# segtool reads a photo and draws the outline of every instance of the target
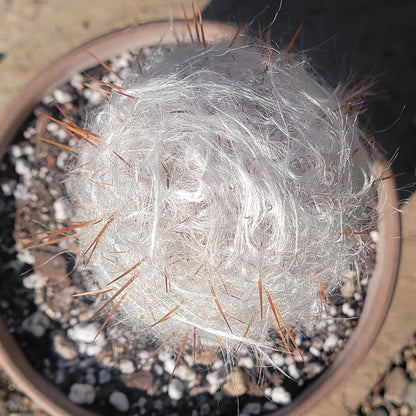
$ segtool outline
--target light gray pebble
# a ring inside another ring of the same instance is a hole
[[[123,374],[133,374],[135,371],[136,370],[133,361],[129,360],[121,360],[119,365],[120,371]]]
[[[263,407],[264,412],[271,412],[277,409],[277,405],[271,402],[266,402]]]
[[[111,381],[111,373],[107,370],[105,369],[101,369],[98,373],[98,382],[100,385],[105,384]]]
[[[69,400],[76,404],[82,405],[85,404],[91,404],[95,401],[96,394],[95,390],[93,386],[86,384],[76,383],[71,385],[69,395]]]
[[[118,391],[114,391],[109,397],[109,401],[112,406],[117,410],[121,412],[125,412],[130,408],[130,404],[126,394],[123,393]]]
[[[42,337],[45,333],[48,328],[49,328],[50,322],[46,315],[39,311],[37,311],[27,317],[22,323],[22,330],[30,333],[35,337]]]
[[[3,192],[5,196],[11,196],[13,193],[16,186],[16,180],[12,179],[9,180],[1,184],[2,192]]]
[[[179,400],[183,397],[184,389],[184,385],[182,381],[178,379],[174,378],[169,384],[168,389],[168,393],[169,397],[173,400]]]
[[[249,402],[251,403],[247,403],[243,409],[243,412],[250,415],[257,415],[261,413],[262,407],[261,403],[255,402]]]

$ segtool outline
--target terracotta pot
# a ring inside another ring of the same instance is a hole
[[[383,209],[379,211],[379,240],[377,244],[376,265],[369,285],[364,307],[358,324],[343,350],[321,376],[304,390],[291,405],[272,414],[273,416],[305,414],[350,375],[364,357],[378,334],[388,310],[396,282],[400,253],[400,219],[397,209],[398,203],[393,179],[380,182],[379,191],[379,200],[384,201]],[[0,157],[4,154],[16,134],[39,101],[56,87],[65,84],[72,76],[97,64],[85,51],[90,51],[102,59],[108,59],[123,51],[133,50],[158,44],[176,44],[176,38],[169,24],[162,22],[127,28],[93,40],[85,44],[53,63],[23,89],[0,119]],[[60,416],[93,416],[93,414],[72,404],[63,393],[59,391],[33,369],[0,318],[0,364],[9,374],[18,387],[37,403],[42,408],[53,415]],[[236,27],[219,23],[203,22],[207,41],[212,41],[223,38],[231,39],[235,35]],[[390,173],[386,161],[380,153],[375,152],[375,169],[387,177]],[[176,36],[180,39],[188,40],[188,32],[184,22],[174,22]]]

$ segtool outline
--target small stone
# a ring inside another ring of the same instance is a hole
[[[76,325],[68,330],[68,334],[69,338],[76,342],[80,343],[79,346],[79,352],[84,353],[89,356],[95,356],[101,352],[105,344],[105,339],[103,333],[99,333],[99,326],[93,323],[86,325]]]
[[[325,340],[323,347],[324,350],[326,351],[333,350],[336,346],[338,342],[338,338],[337,335],[333,334],[330,334]]]
[[[31,171],[30,164],[24,159],[18,158],[15,163],[15,167],[16,173],[22,176],[27,176],[31,175]]]
[[[41,289],[45,286],[47,281],[47,277],[44,276],[36,273],[32,273],[23,279],[23,284],[26,288],[31,289]]]
[[[110,395],[109,400],[110,404],[117,410],[121,412],[125,412],[130,408],[130,404],[126,394],[123,393],[118,391],[115,391]]]
[[[13,193],[15,189],[16,185],[16,180],[12,179],[11,179],[6,182],[2,183],[1,186],[3,192],[5,196],[11,196]]]
[[[235,368],[232,373],[228,374],[226,383],[223,386],[223,391],[231,396],[240,396],[246,393],[248,389],[242,372],[239,368]]]
[[[209,390],[211,394],[214,394],[224,382],[226,378],[225,373],[223,369],[218,370],[207,373],[206,379],[210,386],[210,390]]]
[[[93,403],[95,399],[96,395],[95,390],[93,386],[87,384],[75,383],[70,387],[69,400],[76,404],[82,405],[85,404],[89,405]]]
[[[400,367],[395,367],[390,374],[386,377],[385,386],[385,391],[384,396],[385,400],[390,401],[396,404],[401,404],[406,391],[408,385],[408,381],[404,370]]]
[[[295,364],[291,363],[288,367],[288,373],[294,380],[298,380],[300,377],[300,373],[298,369]]]
[[[101,343],[104,341],[104,337],[102,333],[96,336],[99,330],[99,326],[94,323],[91,323],[87,325],[77,325],[72,328],[68,329],[68,334],[71,339],[77,342],[88,343],[92,343],[93,341],[96,343]],[[95,337],[95,342],[94,340]]]
[[[49,327],[50,323],[49,319],[40,311],[36,311],[31,315],[26,318],[22,323],[22,330],[31,333],[35,337],[42,337],[45,333]]]
[[[238,361],[238,365],[241,367],[244,367],[248,369],[253,369],[254,367],[254,363],[252,359],[248,356],[244,357],[240,357]]]
[[[243,413],[245,413],[251,415],[257,415],[261,413],[262,407],[261,403],[255,402],[251,402],[246,404],[243,409]]]
[[[73,215],[73,211],[71,205],[65,200],[61,198],[61,199],[56,200],[53,204],[53,208],[55,213],[55,219],[59,222],[64,221],[68,219]]]
[[[111,374],[108,370],[104,369],[101,369],[98,373],[98,383],[101,385],[105,384],[111,381]]]
[[[284,388],[279,386],[280,387],[275,387],[271,392],[271,397],[272,401],[278,404],[285,405],[286,405],[290,404],[292,399],[291,398],[290,393],[285,390]]]
[[[350,318],[355,316],[355,311],[351,306],[349,303],[344,303],[342,306],[342,313]]]
[[[60,104],[66,104],[72,101],[72,96],[69,94],[59,89],[55,89],[53,92],[53,95],[56,101]]]
[[[191,381],[195,380],[196,376],[195,372],[191,370],[188,366],[184,365],[179,365],[176,370],[175,372],[175,376],[180,379],[184,381]]]
[[[133,388],[145,391],[147,391],[152,388],[153,384],[153,376],[150,371],[146,371],[142,370],[133,374],[128,375],[124,374],[121,375],[121,379],[126,386],[130,388]]]
[[[341,292],[344,298],[349,298],[353,296],[355,291],[355,289],[354,284],[352,280],[346,280],[344,284],[341,289]],[[355,271],[354,273],[354,278],[355,276]]]
[[[415,408],[416,408],[416,382],[414,381],[413,381],[409,383],[406,390],[403,401],[407,403],[411,406]]]
[[[132,360],[121,360],[119,365],[120,371],[123,374],[133,374],[135,371],[135,366]]]
[[[316,357],[320,357],[321,353],[321,351],[319,349],[312,345],[309,350],[312,355]]]
[[[174,378],[175,379],[172,379],[168,386],[168,393],[169,397],[173,400],[179,400],[183,397],[184,389],[184,385],[182,381],[178,379]]]
[[[67,339],[63,333],[58,332],[53,335],[53,341],[54,351],[63,358],[67,360],[72,360],[79,354],[75,346],[71,341]]]

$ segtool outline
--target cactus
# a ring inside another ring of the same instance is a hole
[[[108,314],[100,330],[115,316],[137,334],[159,341],[159,349],[171,347],[177,351],[178,361],[185,350],[212,347],[219,350],[230,367],[241,347],[253,353],[259,363],[276,366],[270,357],[273,350],[287,353],[295,362],[295,356],[303,357],[295,338],[298,333],[313,331],[326,315],[328,298],[339,290],[348,271],[362,266],[369,245],[363,237],[375,225],[376,180],[371,167],[372,159],[364,147],[370,140],[359,127],[357,119],[362,107],[359,101],[368,89],[360,84],[348,93],[346,88],[332,88],[315,74],[304,56],[292,54],[293,43],[284,52],[265,47],[248,38],[236,38],[232,42],[206,43],[155,49],[142,65],[135,63],[125,68],[120,83],[90,79],[104,87],[108,102],[86,114],[85,128],[78,127],[58,104],[58,109],[68,122],[45,116],[57,122],[80,143],[74,146],[43,139],[78,154],[65,184],[73,200],[74,214],[71,225],[47,233],[33,242],[32,248],[78,237],[79,258],[90,272],[86,277],[100,288],[87,293],[100,295],[100,303],[94,317],[107,309]]]
[[[107,296],[98,312],[110,307],[108,319],[116,313],[123,323],[166,346],[173,345],[181,354],[186,347],[196,349],[199,344],[220,349],[229,363],[243,344],[264,363],[275,348],[294,356],[297,349],[295,334],[313,329],[326,310],[326,299],[342,285],[345,272],[362,264],[367,247],[362,237],[372,225],[375,194],[371,160],[361,144],[366,138],[357,124],[357,108],[349,104],[363,93],[359,89],[345,98],[345,91],[330,88],[313,73],[304,57],[259,46],[247,40],[204,46],[194,44],[178,46],[173,52],[154,53],[144,68],[132,65],[124,74],[125,80],[102,108],[88,115],[87,127],[78,131],[86,143],[75,150],[79,153],[76,166],[69,174],[67,185],[77,207],[72,228],[82,231],[79,241],[80,254],[96,282]]]

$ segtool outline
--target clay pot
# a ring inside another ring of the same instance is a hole
[[[377,245],[376,264],[368,289],[363,310],[357,326],[342,351],[331,365],[293,401],[291,405],[275,412],[271,416],[294,415],[305,414],[334,389],[349,377],[365,356],[375,339],[383,323],[391,301],[397,276],[400,253],[400,217],[397,209],[398,203],[393,179],[379,182],[379,201],[383,201],[383,208],[379,210],[379,220],[378,224],[379,238]],[[122,51],[133,50],[158,44],[175,44],[178,40],[188,40],[188,31],[184,22],[175,22],[173,33],[169,24],[163,22],[132,27],[106,35],[86,43],[50,65],[22,90],[0,119],[0,157],[2,157],[16,134],[30,115],[35,105],[47,94],[57,87],[66,83],[72,76],[97,64],[97,62],[85,52],[90,51],[104,60],[113,57]],[[46,411],[55,416],[94,416],[91,412],[80,408],[71,403],[66,396],[36,372],[29,363],[0,317],[0,364],[9,374],[17,386]],[[205,35],[208,42],[224,38],[231,39],[237,31],[235,27],[220,23],[204,22]],[[380,153],[375,152],[375,170],[386,176],[390,175],[386,161]]]

